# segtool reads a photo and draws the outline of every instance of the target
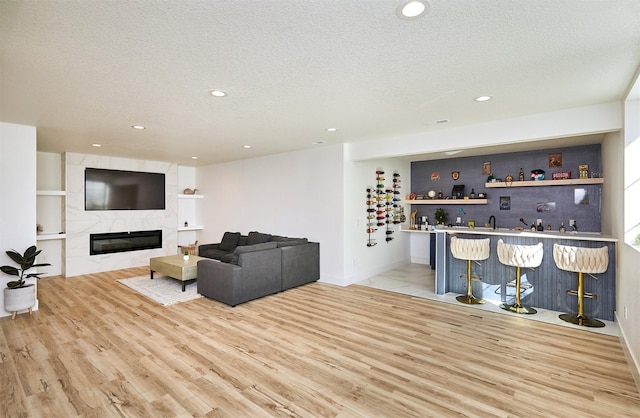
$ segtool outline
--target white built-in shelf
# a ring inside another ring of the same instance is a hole
[[[199,226],[193,226],[183,227],[185,226],[178,227],[178,231],[180,232],[187,231],[193,231],[202,230],[205,228],[202,226],[197,225]]]
[[[415,199],[413,200],[404,200],[405,204],[416,205],[483,205],[488,203],[488,199],[421,199],[419,200]]]
[[[66,234],[54,233],[40,233],[42,234],[37,234],[37,241],[60,240],[62,240],[66,238]]]
[[[204,197],[203,195],[193,194],[194,195],[184,194],[178,194],[178,199],[200,199]]]
[[[603,178],[588,178],[586,179],[575,179],[553,180],[516,181],[510,182],[489,182],[485,184],[485,188],[497,188],[520,187],[530,187],[553,186],[580,185],[601,184],[605,183]]]
[[[37,190],[35,195],[42,196],[64,196],[66,195],[66,191],[58,190]]]

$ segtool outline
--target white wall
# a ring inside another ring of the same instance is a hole
[[[343,149],[341,144],[299,151],[202,167],[197,169],[197,188],[205,196],[201,204],[204,230],[197,235],[201,244],[220,242],[225,231],[236,231],[244,234],[255,231],[294,237],[305,237],[320,244],[321,281],[341,284],[343,275],[343,216],[344,200]]]
[[[0,261],[0,265],[15,265],[5,254],[5,250],[12,249],[22,252],[32,245],[36,244],[36,133],[35,127],[26,126],[0,122],[0,197]],[[0,272],[0,287],[5,288],[8,281],[16,278]],[[4,310],[4,297],[0,297],[0,316],[7,316],[11,314]],[[38,308],[37,301],[34,310]]]
[[[150,257],[154,257],[177,253],[177,233],[178,219],[177,215],[178,173],[177,164],[164,162],[137,160],[85,154],[65,153],[66,185],[66,222],[65,259],[66,277],[147,265]],[[166,210],[97,211],[84,211],[84,171],[86,167],[166,173]],[[89,256],[89,234],[95,233],[117,232],[162,229],[163,237],[163,248],[98,255]]]
[[[615,147],[611,147],[609,160],[614,173],[617,186],[611,200],[618,203],[625,202],[616,205],[610,216],[614,233],[620,240],[618,247],[618,261],[616,297],[616,318],[634,368],[636,383],[640,388],[640,321],[640,305],[637,301],[640,297],[640,254],[637,249],[624,242],[625,229],[630,229],[631,224],[625,227],[623,207],[637,215],[638,208],[633,206],[631,201],[626,201],[624,192],[638,177],[638,161],[632,158],[624,160],[625,148],[634,142],[640,141],[640,101],[639,97],[640,77],[636,76],[629,98],[625,103],[625,127],[624,136],[617,139]],[[627,222],[637,219],[632,216],[627,216]]]
[[[623,128],[622,105],[620,101],[552,112],[531,115],[448,129],[440,128],[419,134],[388,138],[375,141],[356,142],[347,144],[346,155],[349,160],[361,160],[405,156],[451,150],[459,150],[481,146],[498,145],[608,132],[618,131]]]
[[[368,235],[366,231],[367,225],[366,187],[376,187],[376,170],[385,171],[383,184],[387,187],[391,185],[392,176],[395,170],[400,174],[401,185],[399,197],[403,200],[410,190],[410,162],[398,159],[376,159],[376,160],[357,162],[345,161],[344,166],[345,202],[344,213],[345,220],[344,249],[345,267],[343,276],[340,284],[346,285],[351,284],[406,264],[410,263],[410,247],[409,242],[411,233],[400,232],[400,225],[394,225],[390,228],[394,231],[392,241],[385,242],[385,226],[379,228],[372,236],[378,244],[370,248],[366,246]],[[410,207],[405,205],[405,214],[408,220],[410,215]]]

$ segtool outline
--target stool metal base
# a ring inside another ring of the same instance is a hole
[[[514,303],[515,304],[501,304],[500,307],[501,308],[508,311],[520,314],[535,314],[538,312],[534,308],[520,305],[518,305]]]
[[[460,295],[456,297],[457,301],[462,303],[469,304],[483,304],[486,302],[483,300],[475,297],[471,295],[472,296],[466,295]]]
[[[604,323],[598,320],[589,318],[583,316],[572,314],[560,314],[559,318],[567,322],[582,326],[598,328],[605,327]]]

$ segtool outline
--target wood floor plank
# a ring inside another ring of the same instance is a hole
[[[34,315],[0,319],[0,416],[15,417],[475,417],[640,417],[640,397],[618,338],[548,324],[360,286],[343,287],[314,283],[231,308],[205,298],[163,307],[119,283],[116,279],[149,274],[145,267],[68,278],[58,277],[42,279],[39,284],[40,309]]]

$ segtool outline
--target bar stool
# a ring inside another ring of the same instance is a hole
[[[467,294],[457,296],[456,300],[462,303],[469,304],[485,304],[483,299],[474,297],[472,293],[472,261],[485,260],[489,258],[490,250],[490,239],[462,239],[455,236],[451,238],[450,244],[451,252],[454,258],[467,261]]]
[[[584,297],[596,299],[596,294],[584,292],[584,273],[590,274],[601,273],[605,272],[608,267],[608,247],[590,248],[578,247],[554,244],[553,256],[557,267],[562,270],[574,272],[578,272],[578,290],[567,290],[567,294],[572,295],[576,295],[578,299],[578,314],[562,314],[558,317],[564,321],[579,325],[589,327],[603,327],[606,325],[599,320],[588,318],[584,315]]]
[[[515,303],[509,304],[504,303],[500,305],[500,308],[520,314],[534,314],[538,312],[535,309],[521,304],[521,268],[532,268],[540,266],[543,258],[543,244],[539,243],[535,245],[522,245],[508,244],[504,243],[500,238],[497,243],[498,260],[503,264],[516,267],[516,277],[515,281],[516,293]]]

